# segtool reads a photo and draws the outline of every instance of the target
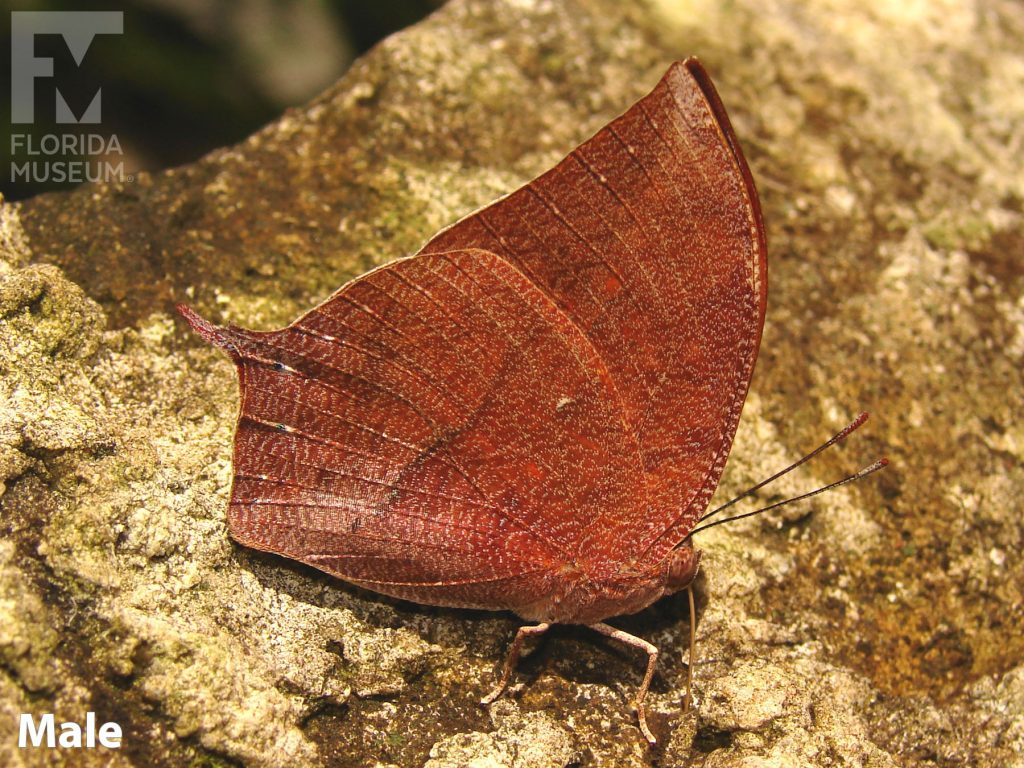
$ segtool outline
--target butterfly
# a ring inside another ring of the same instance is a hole
[[[543,175],[436,234],[420,251],[353,280],[284,329],[268,332],[216,326],[184,306],[178,308],[199,336],[225,351],[237,365],[242,400],[235,437],[228,528],[241,545],[291,558],[373,591],[423,604],[512,611],[530,623],[517,633],[491,702],[506,686],[524,641],[558,623],[581,624],[646,651],[649,665],[635,702],[641,730],[653,742],[643,704],[658,659],[655,646],[604,623],[690,586],[701,558],[690,537],[721,479],[759,351],[767,300],[766,241],[756,186],[718,94],[701,64],[693,58],[672,65],[652,91]]]

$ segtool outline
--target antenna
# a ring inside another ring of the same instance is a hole
[[[826,449],[843,440],[866,422],[870,416],[867,412],[862,412],[856,419],[823,444],[794,463],[779,471],[740,494],[724,504],[702,515],[698,522],[702,523],[708,519],[754,493],[761,488],[797,468]],[[841,484],[854,480],[855,475],[837,483]],[[812,493],[811,495],[824,491],[826,487]],[[802,497],[796,497],[789,501],[795,501]],[[744,516],[756,513],[748,513]]]
[[[753,511],[715,521],[704,525],[700,525],[690,532],[690,536],[717,525],[742,519],[769,511],[784,505],[806,499],[862,478],[888,465],[888,459],[884,458],[847,477],[817,489],[767,506]],[[793,466],[797,466],[810,457],[806,457]],[[741,498],[752,491],[749,491],[737,498]],[[775,478],[769,478],[764,484]],[[789,467],[784,473],[794,467]]]

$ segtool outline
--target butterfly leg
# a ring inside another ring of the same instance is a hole
[[[603,623],[591,624],[590,628],[621,642],[642,650],[648,654],[648,662],[645,675],[636,695],[634,702],[638,717],[640,730],[649,743],[653,745],[657,741],[646,723],[646,714],[644,703],[655,669],[659,651],[655,646],[642,639]]]
[[[504,691],[509,681],[512,672],[518,662],[523,644],[527,637],[541,635],[550,628],[550,623],[541,623],[536,625],[520,627],[509,649],[499,681],[493,690],[481,700],[481,704],[487,705],[496,700]]]

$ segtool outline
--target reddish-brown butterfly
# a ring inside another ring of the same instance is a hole
[[[536,625],[520,629],[491,700],[503,690],[524,639],[558,622],[582,624],[646,650],[650,662],[636,701],[642,731],[653,742],[642,708],[658,654],[654,646],[603,623],[606,618],[634,612],[691,584],[700,559],[689,538],[718,483],[730,449],[759,349],[766,304],[766,242],[755,185],[718,95],[702,65],[693,59],[673,65],[652,92],[536,180],[437,234],[414,256],[391,263],[354,280],[285,329],[268,333],[212,325],[184,306],[180,311],[203,338],[228,352],[238,367],[242,401],[234,447],[234,480],[228,513],[230,535],[241,544],[295,559],[376,592],[427,604],[513,611]]]

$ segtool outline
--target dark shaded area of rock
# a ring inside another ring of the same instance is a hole
[[[0,468],[0,701],[7,729],[20,711],[109,712],[132,734],[133,750],[83,758],[116,765],[182,765],[194,761],[254,765],[532,765],[542,756],[553,765],[1017,766],[1024,751],[1022,503],[1024,315],[1024,54],[1024,13],[1018,3],[780,5],[654,2],[627,6],[607,0],[452,2],[430,20],[386,41],[309,107],[289,113],[241,145],[152,178],[43,197],[0,210]],[[685,602],[668,601],[618,623],[665,649],[650,706],[661,745],[651,752],[640,741],[627,703],[643,669],[641,659],[573,627],[558,631],[523,666],[508,701],[489,713],[476,707],[516,626],[510,617],[434,610],[382,600],[290,564],[237,549],[225,538],[224,517],[236,392],[230,363],[190,338],[168,308],[183,299],[218,317],[261,329],[281,325],[364,269],[411,252],[437,229],[545,169],[652,85],[670,60],[699,54],[715,78],[759,183],[769,231],[771,293],[761,358],[721,494],[724,498],[785,465],[865,408],[875,416],[853,441],[773,488],[771,500],[821,484],[887,453],[894,464],[878,478],[771,517],[715,529],[703,537],[696,713],[681,713]],[[56,764],[35,752],[7,751],[13,737],[1,732],[0,761],[14,765]]]

